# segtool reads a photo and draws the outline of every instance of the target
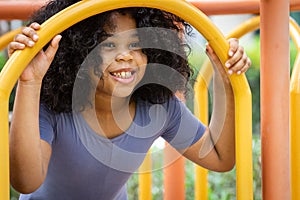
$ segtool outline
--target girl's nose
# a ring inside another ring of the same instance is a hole
[[[119,53],[116,57],[116,61],[119,61],[117,62],[122,61],[128,61],[133,59],[133,57],[130,51],[126,51]]]

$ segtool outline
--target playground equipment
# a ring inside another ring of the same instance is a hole
[[[208,124],[208,110],[209,106],[208,99],[208,87],[210,83],[213,73],[213,69],[209,60],[207,59],[202,66],[198,74],[197,79],[194,86],[195,95],[194,102],[195,115],[204,123]],[[195,187],[195,199],[197,200],[204,199],[208,199],[207,184],[207,180],[208,170],[205,169],[199,166],[196,166]],[[230,33],[228,34],[227,38],[240,38],[244,35],[259,28],[259,17],[254,17],[244,22],[236,28]],[[252,155],[247,155],[251,157],[244,157],[243,160],[248,163],[252,161]],[[250,139],[243,136],[240,140],[246,144],[248,142],[243,139]],[[237,170],[239,170],[238,165],[237,166]],[[238,148],[237,151],[241,151]]]
[[[12,38],[21,31],[21,28],[20,28],[13,30],[5,34],[0,37],[0,51],[4,49],[9,43],[10,42],[14,39]]]
[[[70,26],[88,17],[105,11],[123,7],[136,7],[140,6],[158,8],[176,14],[190,23],[205,37],[224,64],[227,59],[228,43],[220,32],[210,21],[204,14],[187,2],[179,0],[177,1],[141,0],[137,0],[133,2],[129,1],[117,0],[112,3],[111,1],[89,0],[91,1],[81,1],[65,9],[48,20],[43,24],[41,30],[37,32],[41,38],[33,48],[15,52],[5,65],[0,75],[0,111],[4,117],[0,119],[1,134],[2,138],[0,144],[0,165],[0,186],[1,190],[0,194],[0,198],[4,200],[9,198],[9,168],[8,164],[9,160],[8,149],[8,116],[8,103],[9,95],[21,72],[39,50],[55,35],[61,32]],[[231,75],[230,79],[234,91],[236,112],[236,141],[237,149],[244,149],[241,151],[237,151],[237,166],[240,170],[237,173],[237,197],[240,199],[252,199],[252,163],[244,163],[244,157],[248,157],[251,152],[251,117],[251,95],[250,90],[246,79],[244,75]],[[247,138],[244,142],[242,138]]]
[[[296,47],[298,53],[294,63],[293,70],[291,77],[290,88],[290,122],[291,126],[290,139],[291,170],[291,199],[296,200],[300,198],[300,192],[298,188],[300,184],[300,150],[299,152],[300,139],[299,135],[300,131],[300,126],[299,121],[297,124],[297,120],[300,116],[299,110],[300,110],[300,64],[300,28],[298,24],[292,19],[290,19],[290,34]],[[202,101],[208,98],[208,94],[207,87],[211,79],[213,71],[212,67],[208,59],[202,66],[196,81],[195,88],[195,105],[197,113],[195,115],[199,117],[202,120],[206,122],[208,113],[208,101]],[[246,34],[255,30],[259,28],[260,22],[260,17],[256,16],[246,21],[239,26],[228,35],[227,38],[239,38]],[[195,183],[196,199],[208,199],[204,190],[204,187],[207,181],[207,170],[197,167],[196,179]],[[201,193],[197,191],[202,191]]]
[[[223,1],[218,3],[223,5],[216,7],[218,0],[212,0],[208,1],[200,0],[189,1],[200,8],[205,14],[211,14],[261,13],[262,22],[261,27],[262,58],[267,60],[262,61],[261,67],[263,72],[261,82],[263,89],[262,98],[267,100],[262,102],[262,132],[263,186],[262,192],[264,199],[289,199],[289,168],[288,153],[289,151],[287,129],[288,120],[287,111],[289,107],[287,97],[288,89],[287,85],[289,75],[288,70],[288,35],[287,30],[289,5],[291,10],[299,10],[299,0],[293,0],[289,1],[283,0],[273,1],[259,0],[247,1],[248,0]],[[299,119],[299,114],[297,114],[299,107],[291,109],[291,145],[290,143],[291,152],[291,168],[292,180],[291,184],[292,192],[292,198],[295,199],[293,192],[297,191],[292,188],[298,185],[297,179],[299,172],[296,173],[292,170],[297,170],[299,163],[295,158],[300,157],[296,153],[296,149],[300,145],[296,142],[300,140],[296,134],[300,132],[295,119]],[[299,102],[298,92],[299,84],[299,74],[294,66],[293,74],[291,80],[291,92],[290,99],[292,108],[292,102]],[[278,102],[270,104],[267,97],[271,97]],[[278,115],[277,110],[284,111],[284,115]],[[267,84],[268,82],[273,83],[280,83],[280,88],[275,84]],[[267,77],[276,77],[273,82]],[[250,2],[246,9],[244,2]],[[0,92],[0,96],[6,93],[6,90]],[[269,29],[268,25],[271,25],[273,29]],[[0,140],[0,145],[2,149],[2,140]],[[2,152],[5,154],[2,150],[0,156],[3,159]],[[0,8],[4,8],[1,3],[0,1]],[[2,15],[5,12],[0,12],[1,19]],[[274,71],[270,74],[268,70]],[[283,119],[281,123],[278,118]],[[0,165],[2,170],[2,167],[2,159]],[[267,104],[268,108],[264,108]],[[282,17],[282,20],[277,19]],[[297,115],[297,118],[292,117]],[[270,49],[275,50],[271,52]]]
[[[249,13],[256,14],[260,13],[260,0],[225,0],[227,1],[221,0],[186,0],[202,11],[205,15],[236,14],[242,14]],[[20,19],[27,20],[31,13],[35,10],[43,6],[46,0],[39,0],[35,1],[27,0],[20,0],[16,1],[0,1],[0,19]],[[290,0],[289,2],[291,11],[300,10],[300,0]],[[221,5],[223,6],[216,6]]]

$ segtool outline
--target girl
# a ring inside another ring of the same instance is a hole
[[[206,127],[198,121],[180,100],[174,95],[176,91],[184,92],[191,73],[182,39],[182,31],[189,33],[191,29],[187,23],[172,14],[157,9],[143,8],[125,8],[106,12],[89,18],[71,27],[59,35],[55,36],[47,46],[35,56],[19,78],[14,106],[10,137],[10,149],[11,183],[16,190],[23,193],[19,199],[60,199],[64,200],[101,199],[127,199],[125,183],[133,172],[137,170],[152,143],[161,136],[187,158],[208,169],[218,171],[229,171],[234,165],[235,160],[234,127],[234,100],[231,86],[220,61],[211,48],[207,45],[207,53],[214,65],[214,107],[210,126]],[[54,14],[75,2],[68,0],[54,0],[35,14],[30,25],[9,44],[9,56],[15,51],[34,46],[39,39],[35,31],[40,29],[40,24]],[[226,63],[230,73],[244,73],[250,66],[250,61],[236,39],[230,39],[229,59]]]

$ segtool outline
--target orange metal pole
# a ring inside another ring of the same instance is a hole
[[[198,8],[207,15],[235,14],[258,13],[260,12],[260,6],[259,0],[200,0],[186,0],[188,1]],[[19,19],[26,20],[32,13],[34,11],[42,6],[46,1],[39,0],[37,1],[21,0],[15,1],[0,1],[0,19],[4,19],[8,20],[15,19]],[[295,11],[300,10],[300,0],[291,0],[290,10]]]
[[[185,200],[185,166],[184,168],[185,162],[185,158],[180,155],[175,149],[168,144],[166,142],[166,146],[164,150],[164,160],[165,166],[163,170],[164,174],[164,200]]]
[[[244,14],[249,13],[256,14],[260,12],[260,1],[258,0],[187,0],[197,7],[203,12],[208,15],[213,15],[234,14]],[[300,10],[300,0],[290,0],[290,8],[293,12],[294,11]]]
[[[203,12],[208,15],[229,14],[234,14],[253,13],[259,13],[259,0],[209,0],[189,0],[192,4],[198,8]]]
[[[11,1],[0,1],[0,19],[12,20],[13,19],[28,19],[33,12],[38,9],[44,5],[46,1],[39,0],[37,1],[27,1],[23,0],[19,1],[13,0]]]
[[[171,146],[167,143],[166,143],[164,151],[164,167],[163,171],[164,175],[164,200],[172,200],[176,199],[181,200],[185,200],[185,158],[180,154]],[[176,92],[176,96],[183,102],[185,103],[185,99],[184,95],[180,92]]]
[[[263,199],[270,200],[286,200],[290,199],[289,164],[289,82],[290,78],[289,73],[289,0],[261,0],[261,33],[261,120],[262,159],[262,193]]]

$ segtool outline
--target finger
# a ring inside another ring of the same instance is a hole
[[[33,22],[29,27],[35,30],[35,31],[38,30],[39,30],[41,26],[39,26],[41,25],[36,22]],[[35,42],[36,41],[40,38],[39,37],[36,33],[37,32],[34,32],[32,36],[32,38]]]
[[[26,45],[24,46],[33,47],[35,43],[32,39],[31,39],[26,36],[27,35],[21,34],[17,34],[14,38],[14,42],[16,42]]]
[[[231,67],[229,71],[231,71],[231,75],[234,72],[238,74],[238,75],[248,70],[251,65],[251,61],[250,60],[247,56],[248,55],[244,54],[242,59],[241,59]]]
[[[36,32],[33,28],[29,27],[26,27],[22,29],[22,33],[26,36],[33,41],[35,41],[35,43],[38,39],[39,38]]]
[[[238,75],[245,72],[250,68],[252,63],[251,62],[250,58],[247,58],[247,62],[246,65],[242,66],[244,67],[238,71],[237,72]]]
[[[240,46],[239,46],[237,50],[235,52],[232,57],[231,57],[226,61],[225,66],[228,68],[230,68],[242,59],[243,59],[244,52],[244,48]]]
[[[238,49],[239,47],[239,40],[235,38],[231,38],[228,40],[229,44],[229,49],[228,53],[229,57],[232,57]]]
[[[40,24],[36,22],[32,22],[34,23],[31,23],[29,27],[30,27],[36,30],[39,30],[41,26],[40,25]]]
[[[25,48],[25,45],[21,43],[15,42],[14,41],[12,42],[8,45],[8,53],[9,57],[17,50],[21,50]]]
[[[46,49],[45,53],[49,61],[52,62],[57,51],[59,46],[59,43],[62,37],[61,35],[56,35],[52,40],[48,48]]]

